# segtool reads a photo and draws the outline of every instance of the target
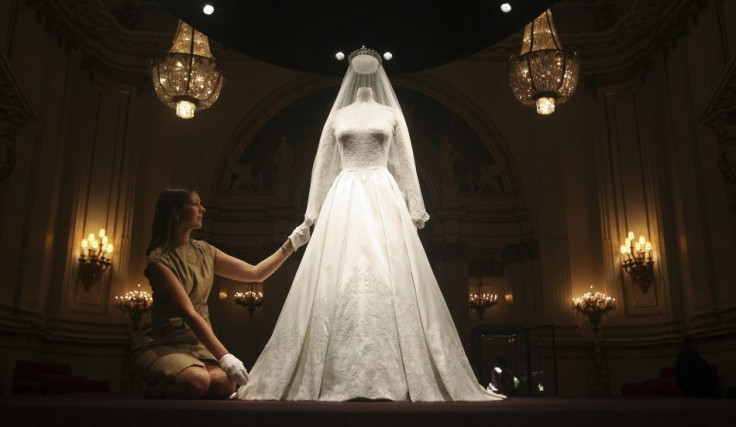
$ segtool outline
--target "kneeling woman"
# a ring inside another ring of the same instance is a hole
[[[309,240],[309,227],[298,226],[281,247],[270,256],[254,266],[224,253],[204,241],[190,239],[191,230],[202,228],[204,209],[197,191],[185,189],[166,189],[159,195],[154,216],[152,238],[147,250],[148,262],[145,273],[151,284],[154,300],[151,327],[143,331],[134,344],[133,355],[136,372],[148,385],[147,396],[178,399],[195,398],[227,398],[234,392],[237,384],[244,385],[247,381],[247,372],[242,362],[231,354],[227,350],[214,334],[209,320],[207,302],[215,274],[234,280],[246,282],[261,282],[276,271],[292,252]]]

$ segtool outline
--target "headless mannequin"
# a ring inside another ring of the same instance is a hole
[[[359,87],[356,92],[356,96],[355,103],[365,102],[376,103],[373,96],[373,92],[372,88],[368,87]]]
[[[377,102],[374,97],[373,89],[370,87],[360,87],[356,90],[355,101],[342,109],[355,119],[361,122],[365,120],[369,117],[375,117],[376,112],[392,112],[392,109]]]

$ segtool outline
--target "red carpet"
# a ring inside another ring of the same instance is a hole
[[[343,402],[337,403],[299,402],[189,401],[162,401],[108,394],[81,396],[5,396],[0,399],[0,419],[5,426],[102,426],[106,427],[161,426],[231,427],[288,425],[319,426],[532,426],[627,426],[736,426],[736,400],[724,399],[642,398],[512,398],[505,401],[477,403],[467,402],[428,403],[390,402]]]

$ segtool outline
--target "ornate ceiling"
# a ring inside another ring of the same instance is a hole
[[[308,2],[296,2],[292,0],[247,1],[235,0],[208,0],[214,11],[211,15],[204,14],[201,0],[159,0],[173,13],[219,42],[259,60],[291,69],[315,74],[340,76],[344,74],[345,64],[334,60],[335,53],[341,51],[347,54],[363,45],[382,53],[389,51],[394,55],[389,68],[393,75],[408,73],[438,66],[458,60],[506,38],[549,8],[555,0],[449,0],[428,2],[424,0],[349,2],[342,0],[323,0]],[[507,1],[511,8],[505,12],[501,10],[502,1]]]
[[[609,75],[608,80],[616,78],[616,73],[637,72],[645,71],[649,59],[653,53],[667,49],[696,22],[697,14],[708,5],[707,0],[558,0],[553,7],[554,17],[564,48],[578,50],[582,63],[582,74],[589,76]],[[82,52],[84,65],[91,72],[143,86],[147,85],[150,59],[168,51],[178,20],[157,1],[151,0],[26,0],[35,9],[45,29],[55,34],[66,47]],[[510,54],[517,52],[520,46],[521,32],[517,33],[465,59],[483,61],[506,61]],[[218,59],[225,60],[247,59],[241,54],[214,41],[213,52]]]

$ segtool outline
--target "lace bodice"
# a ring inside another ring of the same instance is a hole
[[[333,122],[335,136],[342,156],[342,170],[361,169],[373,167],[387,167],[389,144],[392,138],[395,121],[393,110],[389,107],[362,101],[339,110]]]
[[[328,119],[318,149],[312,176],[312,188],[305,218],[310,223],[316,222],[323,202],[334,178],[331,174],[330,167],[333,155],[340,156],[341,171],[365,169],[377,167],[387,167],[390,152],[393,144],[398,156],[398,170],[391,171],[405,196],[410,214],[417,227],[422,228],[429,217],[424,208],[417,176],[409,135],[404,121],[398,119],[399,115],[393,108],[371,101],[358,101],[339,110]],[[337,143],[337,150],[332,149]]]

